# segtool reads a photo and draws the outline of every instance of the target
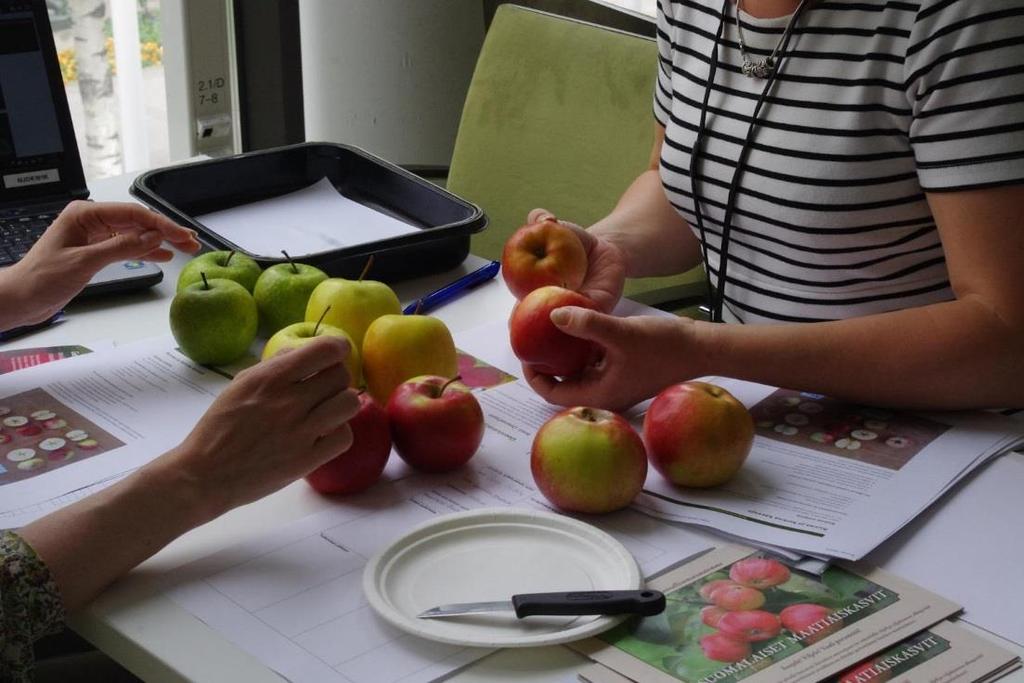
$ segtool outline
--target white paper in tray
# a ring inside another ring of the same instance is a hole
[[[278,258],[284,249],[295,258],[326,251],[368,243],[417,232],[419,228],[347,198],[338,192],[327,178],[310,186],[284,195],[198,216],[198,220],[209,229],[249,253],[266,258]]]

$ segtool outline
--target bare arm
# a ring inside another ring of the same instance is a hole
[[[955,299],[948,302],[834,322],[775,325],[728,325],[647,317],[617,319],[576,308],[558,309],[551,318],[567,332],[597,341],[605,350],[604,362],[565,382],[539,376],[528,376],[532,386],[550,401],[563,405],[586,404],[621,408],[653,395],[666,385],[704,375],[721,375],[836,396],[843,399],[908,408],[933,409],[963,409],[989,407],[1024,407],[1024,234],[1020,221],[1024,211],[1024,188],[1019,186],[928,195],[943,243]]]
[[[94,598],[104,587],[180,535],[234,507],[260,498],[304,475],[347,449],[353,436],[346,423],[359,405],[354,391],[346,390],[349,379],[344,363],[350,348],[336,338],[321,338],[301,348],[283,354],[243,372],[219,396],[183,444],[109,488],[51,514],[23,528],[20,533],[46,563],[70,613]],[[267,429],[252,429],[253,424],[265,425]]]
[[[686,222],[669,202],[659,176],[659,161],[665,134],[664,127],[655,122],[655,138],[648,167],[628,188],[610,214],[589,228],[589,232],[617,246],[623,254],[627,277],[646,277],[676,274],[690,269],[700,262],[701,256],[699,243]]]

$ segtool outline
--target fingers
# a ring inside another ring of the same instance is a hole
[[[191,252],[198,250],[200,246],[194,231],[179,225],[166,217],[137,204],[108,202],[83,202],[69,205],[69,209],[74,211],[73,217],[87,230],[91,241],[95,239],[104,239],[112,232],[130,230],[142,232],[155,231],[160,234],[162,241],[166,241],[180,249]]]
[[[85,264],[93,270],[97,270],[110,263],[127,259],[140,259],[146,254],[160,251],[159,246],[162,240],[161,232],[150,230],[142,233],[131,231],[118,234],[98,242],[74,248]]]
[[[350,352],[349,342],[342,338],[321,336],[302,346],[287,353],[278,354],[259,365],[264,371],[271,374],[275,381],[284,384],[299,382],[327,368],[345,363]]]
[[[550,219],[555,219],[554,215],[548,210],[541,208],[535,208],[528,213],[527,219],[527,223],[530,224],[539,222]]]
[[[330,399],[349,388],[351,377],[346,367],[342,363],[328,367],[294,385],[291,390],[296,393],[301,404],[307,407],[307,410],[312,411],[321,403]]]
[[[315,461],[314,467],[318,466],[347,451],[351,446],[353,442],[353,435],[349,424],[344,424],[340,428],[321,437],[317,440],[312,449]]]
[[[596,342],[606,347],[619,345],[623,335],[629,333],[628,320],[588,309],[574,306],[565,306],[553,310],[550,315],[551,321],[562,331],[572,336]]]
[[[329,397],[318,404],[310,413],[307,420],[307,425],[315,435],[320,436],[330,433],[338,429],[354,416],[359,408],[359,400],[355,390],[346,390]]]

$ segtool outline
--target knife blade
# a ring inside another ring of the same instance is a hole
[[[515,594],[507,601],[456,603],[437,606],[418,614],[418,618],[441,618],[493,612],[514,612],[517,618],[539,615],[612,615],[631,614],[651,616],[661,613],[665,607],[665,596],[659,591],[648,589],[636,590],[590,591]]]

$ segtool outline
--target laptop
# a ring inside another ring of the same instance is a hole
[[[9,266],[19,261],[61,210],[72,200],[88,198],[88,193],[48,16],[45,0],[0,0],[0,267]],[[163,272],[154,264],[138,261],[125,261],[108,265],[89,282],[82,296],[139,289],[161,282]]]

